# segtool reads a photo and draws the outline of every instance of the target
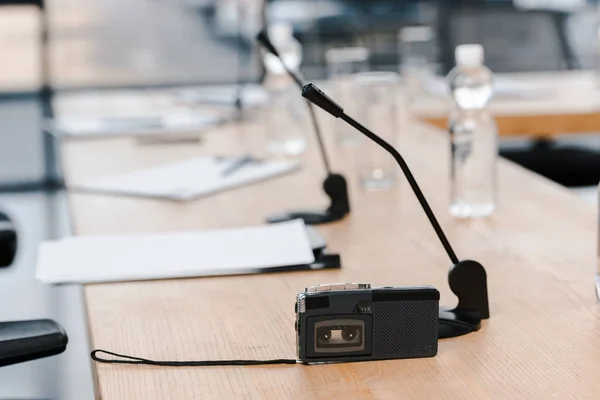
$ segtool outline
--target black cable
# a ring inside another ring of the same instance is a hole
[[[427,201],[405,161],[398,151],[387,142],[366,128],[349,116],[344,113],[339,117],[389,152],[395,159],[399,165],[419,202],[427,216],[446,252],[453,264],[457,264],[459,261],[436,218]]]
[[[329,159],[325,150],[325,146],[320,128],[318,124],[316,115],[313,104],[307,101],[310,115],[310,118],[312,122],[314,132],[315,132],[318,143],[318,145],[325,168],[328,175],[332,175]],[[301,91],[305,84],[299,74],[293,71],[286,66],[282,58],[277,55],[280,59],[282,65],[287,73],[291,76],[298,87],[299,87]]]
[[[270,40],[265,30],[262,30],[257,36],[257,41],[269,52],[275,56],[280,60],[282,66],[286,72],[293,80],[298,87],[302,90],[304,86],[304,83],[299,71],[296,72],[288,68],[277,49]],[[325,147],[320,127],[318,124],[316,114],[312,103],[307,101],[311,120],[315,134],[317,139],[318,145],[325,168],[328,175],[332,175],[329,159]]]
[[[265,365],[288,364],[295,364],[299,363],[297,360],[291,359],[256,360],[218,360],[196,361],[159,361],[120,354],[100,349],[98,349],[91,352],[90,357],[95,361],[100,363],[113,364],[146,365],[173,367],[188,367],[211,366],[246,366]],[[109,358],[102,358],[97,355],[101,353],[116,357],[115,359]]]

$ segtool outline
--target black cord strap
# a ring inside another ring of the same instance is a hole
[[[187,367],[210,366],[240,366],[263,365],[286,364],[297,364],[298,360],[288,359],[258,360],[221,360],[199,361],[157,361],[143,358],[124,355],[104,350],[98,349],[91,352],[90,356],[95,361],[100,363],[115,364],[125,364],[136,365],[134,364],[161,366],[172,367]],[[116,357],[117,358],[104,358],[97,356],[100,353]]]

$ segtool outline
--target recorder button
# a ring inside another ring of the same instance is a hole
[[[298,329],[298,321],[295,321],[295,330],[297,333]]]
[[[352,290],[371,289],[371,284],[351,283],[335,283],[333,284],[322,284],[314,286],[308,287],[305,290],[306,293],[322,292],[329,291],[337,291]]]
[[[362,290],[371,289],[371,285],[370,284],[356,283],[347,283],[346,286],[346,290]]]
[[[295,314],[299,313],[298,312],[298,304],[299,303],[295,302],[295,306],[294,311],[295,309]]]

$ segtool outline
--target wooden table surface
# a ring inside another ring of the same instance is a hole
[[[513,93],[501,92],[491,101],[490,108],[497,121],[500,136],[553,136],[558,134],[589,133],[600,132],[600,80],[597,73],[589,71],[573,71],[571,72],[550,72],[501,74],[497,75],[498,84],[509,85],[508,90]],[[415,102],[412,108],[415,115],[436,126],[446,129],[448,113],[452,106],[450,98],[428,96]],[[524,90],[520,93],[514,93],[512,88],[520,88]]]
[[[499,209],[490,219],[467,222],[454,221],[448,214],[448,142],[444,133],[427,126],[404,123],[400,130],[399,144],[460,258],[478,259],[488,270],[491,318],[478,333],[441,342],[435,358],[312,366],[284,366],[173,368],[95,364],[98,396],[105,400],[162,399],[385,399],[598,399],[600,395],[600,314],[594,291],[596,210],[565,189],[505,161],[499,161]],[[349,180],[353,212],[346,220],[318,228],[332,251],[342,254],[343,269],[337,270],[89,285],[85,289],[92,347],[156,359],[182,360],[295,358],[294,305],[295,295],[311,284],[352,281],[384,285],[432,284],[442,292],[442,304],[452,306],[456,300],[447,287],[446,274],[450,264],[404,179],[393,191],[365,192],[357,187],[353,165],[354,151],[338,147],[332,150],[335,169],[344,172]],[[312,141],[300,173],[186,203],[73,193],[69,197],[74,231],[79,235],[164,232],[257,225],[270,213],[301,207],[326,205],[320,187],[324,174]],[[62,148],[68,184],[159,164],[199,154],[234,153],[247,149],[261,155],[264,150],[263,131],[259,122],[242,126],[230,126],[208,133],[201,145],[147,146],[130,139],[64,142]],[[378,152],[388,158],[376,145],[366,144],[362,151]],[[331,130],[332,119],[321,114],[327,135]]]

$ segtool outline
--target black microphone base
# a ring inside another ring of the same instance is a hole
[[[481,326],[481,318],[479,317],[477,312],[470,312],[456,309],[451,310],[441,307],[440,306],[439,317],[438,339],[444,339],[462,336],[479,330]]]
[[[441,339],[456,337],[480,330],[482,320],[490,317],[488,300],[487,281],[487,276],[484,267],[478,262],[471,260],[464,260],[458,262],[450,269],[448,277],[449,285],[452,291],[458,298],[458,306],[454,309],[447,309],[440,307],[439,320],[439,333],[438,337]]]
[[[302,219],[308,225],[316,225],[334,222],[341,220],[346,216],[344,215],[337,215],[332,213],[327,210],[321,210],[310,211],[292,211],[285,213],[277,214],[267,217],[267,221],[270,223],[275,223],[298,219]]]
[[[325,210],[320,210],[292,211],[271,216],[266,219],[270,223],[274,223],[287,221],[297,219],[302,219],[308,225],[315,225],[328,223],[338,221],[344,218],[350,211],[350,206],[346,179],[341,174],[329,174],[323,182],[323,189],[331,201],[331,205]]]

